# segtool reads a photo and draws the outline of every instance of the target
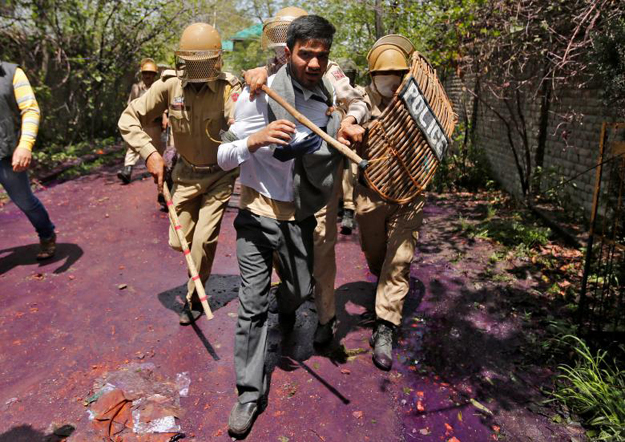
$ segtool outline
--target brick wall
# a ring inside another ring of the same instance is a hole
[[[549,107],[543,165],[544,169],[552,168],[555,172],[553,178],[569,179],[581,173],[579,177],[572,179],[576,187],[569,185],[564,187],[570,199],[570,210],[583,210],[585,218],[590,216],[596,173],[592,167],[597,164],[601,126],[604,121],[614,121],[601,99],[601,90],[594,88],[583,89],[573,88],[565,88],[554,91]],[[476,118],[475,141],[477,147],[484,149],[495,179],[508,191],[518,196],[522,195],[519,176],[509,141],[506,126],[489,107],[480,102]],[[533,167],[536,167],[536,150],[538,143],[541,108],[540,100],[531,93],[525,93],[521,107],[526,123]],[[461,122],[466,118],[471,118],[473,99],[467,88],[474,88],[474,82],[469,79],[463,83],[455,76],[445,82],[446,88]],[[495,100],[492,96],[482,94],[480,98],[485,100],[496,110],[507,118],[509,114],[504,102]],[[521,156],[525,153],[520,137],[513,129],[513,139]],[[543,191],[556,183],[546,180],[540,183]]]

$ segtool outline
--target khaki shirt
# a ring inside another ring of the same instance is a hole
[[[370,109],[361,92],[358,90],[359,86],[352,86],[348,78],[343,72],[337,63],[330,60],[324,76],[333,86],[336,97],[336,101],[340,108],[346,109],[346,116],[353,116],[356,120],[356,124],[363,124],[369,119],[370,113]]]
[[[128,100],[127,99],[127,104],[129,104],[134,100],[140,97],[146,93],[149,89],[142,80],[140,82],[132,85]],[[149,122],[147,126],[160,127],[162,124],[162,116],[158,116],[154,121]]]
[[[135,99],[140,97],[149,89],[142,81],[139,82],[132,85],[131,90],[127,103],[128,104]]]
[[[245,185],[241,185],[241,191],[239,204],[239,208],[248,210],[258,215],[281,221],[294,221],[296,209],[294,202],[289,202],[274,200],[263,195],[254,189]]]
[[[145,159],[157,149],[151,144],[151,138],[142,128],[160,116],[164,111],[168,111],[169,121],[178,153],[190,164],[198,166],[215,165],[217,160],[217,149],[220,143],[220,131],[228,129],[228,121],[234,116],[234,106],[242,87],[238,79],[229,73],[221,73],[216,81],[204,83],[198,93],[191,85],[183,87],[181,80],[177,78],[173,70],[164,71],[162,78],[154,83],[146,93],[130,103],[121,116],[118,125],[124,139],[132,149],[136,151]]]

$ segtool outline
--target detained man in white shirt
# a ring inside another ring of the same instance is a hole
[[[249,431],[267,393],[268,378],[265,370],[268,298],[274,250],[279,257],[280,275],[285,288],[279,295],[285,297],[280,304],[279,320],[282,331],[289,332],[295,324],[295,309],[312,294],[313,232],[316,224],[314,213],[327,204],[341,157],[318,136],[299,123],[278,104],[262,93],[251,102],[247,87],[239,97],[235,109],[235,120],[218,151],[218,164],[226,171],[240,166],[241,197],[239,213],[234,223],[237,234],[237,257],[241,273],[240,301],[235,339],[235,363],[238,397],[229,417],[229,431],[235,435],[244,435]],[[267,80],[268,84],[300,112],[332,136],[337,136],[340,120],[338,113],[329,113],[334,99],[321,78],[326,70],[335,27],[322,17],[308,14],[293,21],[287,32],[287,64]]]

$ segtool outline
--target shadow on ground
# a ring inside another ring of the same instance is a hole
[[[34,429],[27,424],[12,428],[4,433],[0,434],[0,442],[59,442],[63,441],[73,433],[75,429],[72,425],[65,425],[57,429],[52,433],[47,435]]]
[[[404,396],[408,415],[415,416],[429,415],[428,424],[436,423],[436,412],[451,411],[468,405],[476,412],[484,426],[505,429],[502,435],[511,440],[555,440],[569,441],[572,436],[584,438],[581,428],[575,425],[561,426],[551,421],[555,411],[544,405],[545,398],[544,390],[549,388],[556,362],[548,356],[552,336],[547,330],[554,318],[565,315],[563,302],[547,295],[542,270],[526,260],[516,258],[494,262],[490,258],[500,247],[487,240],[468,238],[459,227],[460,222],[454,222],[452,212],[470,222],[484,218],[484,211],[474,204],[449,206],[443,201],[429,206],[427,235],[420,240],[412,272],[425,284],[420,288],[427,293],[425,305],[411,309],[406,305],[396,356],[401,365],[398,370],[411,381],[415,391]],[[455,412],[444,413],[447,421],[460,427],[467,424],[466,411],[464,424],[460,415],[456,420]],[[436,401],[420,401],[418,394],[424,393],[438,397]],[[460,440],[464,440],[460,433],[454,433]]]
[[[77,262],[84,253],[82,248],[76,244],[68,243],[57,243],[57,247],[55,255],[51,258],[43,261],[39,261],[35,258],[40,248],[39,244],[34,244],[16,247],[0,250],[0,275],[5,273],[19,266],[26,266],[35,265],[42,266],[54,263],[63,263],[52,272],[55,274],[59,274],[66,271],[76,262]]]

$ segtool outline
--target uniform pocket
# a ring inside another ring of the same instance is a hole
[[[212,113],[211,114],[205,115],[203,119],[203,134],[206,138],[214,143],[221,144],[221,134],[220,134],[222,127],[221,123],[223,118],[221,113]]]
[[[170,108],[168,113],[169,115],[169,122],[171,126],[175,137],[175,133],[188,135],[191,131],[191,125],[187,115],[183,111],[177,110],[173,110]]]

